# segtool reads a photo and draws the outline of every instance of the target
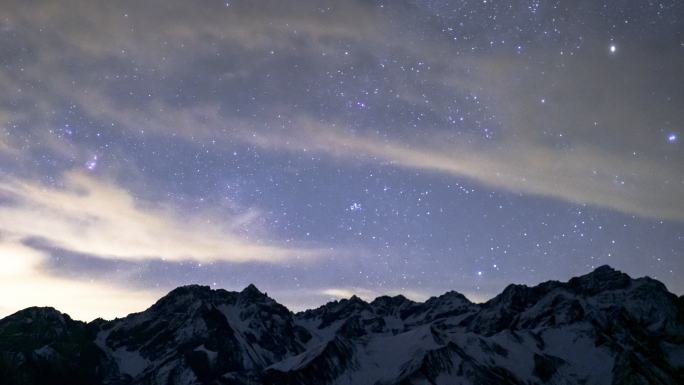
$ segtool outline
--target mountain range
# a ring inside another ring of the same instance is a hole
[[[368,303],[357,297],[331,302],[315,309],[294,313],[251,285],[238,293],[195,285],[176,288],[145,311],[114,320],[77,321],[53,308],[30,307],[0,320],[0,385],[190,385],[201,384],[244,385],[334,385],[579,384],[684,384],[684,299],[669,292],[661,282],[647,277],[634,279],[606,265],[566,282],[549,281],[533,287],[511,284],[495,298],[479,305],[452,291],[420,303],[400,296],[382,296]]]

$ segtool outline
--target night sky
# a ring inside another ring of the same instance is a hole
[[[365,299],[398,292],[418,301],[453,289],[478,302],[493,297],[509,283],[535,284],[550,279],[566,280],[606,263],[631,275],[656,277],[677,294],[684,294],[684,2],[679,0],[463,1],[278,0],[40,1],[3,0],[0,13],[0,317],[32,305],[51,305],[79,319],[120,316],[144,309],[173,287],[194,282],[237,291],[251,283],[295,311],[356,294]]]

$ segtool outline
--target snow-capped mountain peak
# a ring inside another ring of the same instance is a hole
[[[482,304],[474,304],[458,292],[448,292],[419,304],[400,295],[379,297],[369,303],[357,297],[330,302],[318,308],[294,314],[251,284],[239,293],[197,285],[177,287],[145,311],[112,321],[96,320],[86,325],[50,308],[28,308],[0,321],[0,371],[6,384],[110,384],[114,385],[197,384],[370,384],[570,384],[684,384],[684,299],[669,293],[663,284],[650,278],[635,278],[603,265],[590,273],[564,282],[550,281],[535,286],[509,285],[499,295]]]

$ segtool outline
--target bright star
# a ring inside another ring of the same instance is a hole
[[[676,142],[678,138],[677,134],[673,133],[670,133],[667,138],[668,142],[672,143]]]
[[[362,207],[360,203],[354,202],[349,206],[349,210],[352,211],[359,211],[363,208]]]
[[[609,49],[611,53],[615,53],[617,49],[616,45],[612,44],[611,44],[609,48]]]

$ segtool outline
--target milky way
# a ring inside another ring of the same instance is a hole
[[[566,279],[606,263],[635,276],[654,276],[678,294],[684,293],[684,154],[680,138],[684,128],[684,4],[680,1],[340,1],[18,1],[3,1],[0,27],[0,293],[0,316],[31,305],[51,305],[82,319],[117,316],[143,309],[172,287],[194,282],[237,291],[251,282],[292,309],[303,309],[355,293],[363,298],[400,293],[418,301],[451,289],[476,301],[485,301],[511,282],[532,284],[551,279]]]

